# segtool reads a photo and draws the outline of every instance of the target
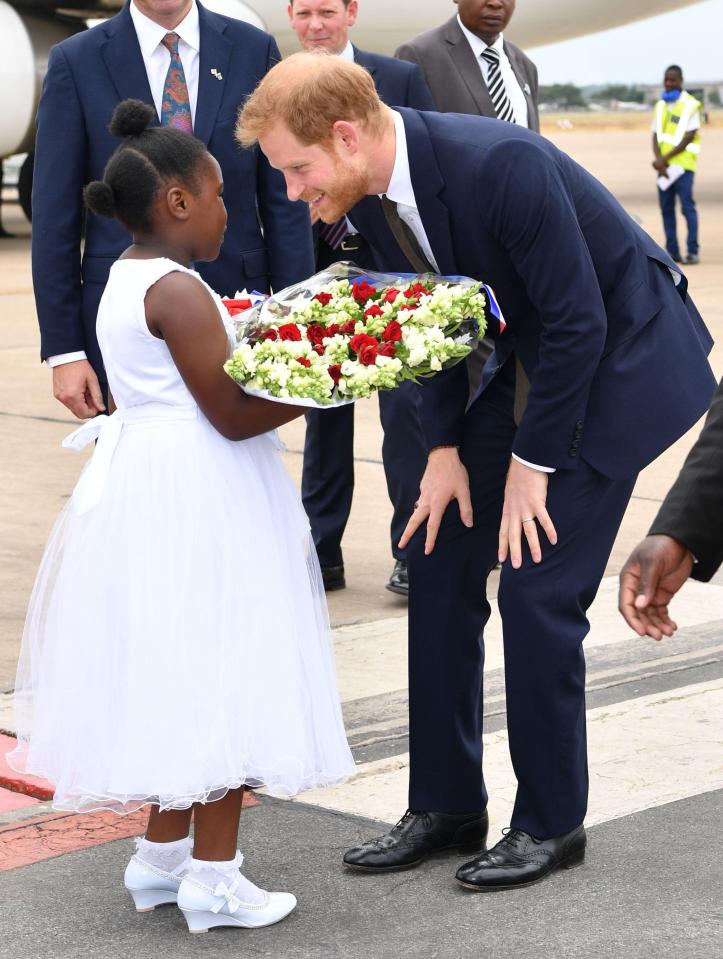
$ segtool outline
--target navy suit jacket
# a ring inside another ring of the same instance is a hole
[[[364,51],[354,47],[354,58],[356,63],[364,67],[372,76],[380,99],[389,106],[404,106],[419,110],[434,111],[436,107],[430,90],[419,66],[387,56]]]
[[[96,310],[112,264],[132,240],[117,222],[83,212],[82,189],[89,181],[102,178],[104,167],[119,142],[106,129],[116,105],[128,97],[154,104],[134,27],[127,4],[116,17],[83,33],[71,37],[52,48],[38,113],[33,195],[32,259],[35,294],[40,327],[42,357],[85,349],[95,370],[105,379],[95,333]],[[244,287],[257,290],[280,289],[312,274],[314,265],[309,214],[305,205],[288,201],[283,176],[271,168],[260,150],[241,150],[233,136],[238,107],[280,56],[274,38],[246,23],[207,11],[199,4],[200,47],[199,84],[194,133],[204,141],[221,166],[225,185],[224,197],[228,212],[228,228],[218,260],[197,266],[199,273],[216,291],[227,296]],[[85,243],[81,263],[81,237],[85,229]],[[213,68],[223,76],[220,81],[210,72]]]
[[[670,271],[678,267],[592,175],[539,135],[502,121],[466,115],[424,113],[400,108],[406,128],[412,182],[422,221],[442,274],[462,274],[486,280],[494,287],[508,325],[487,365],[487,381],[515,350],[531,382],[527,408],[515,436],[513,451],[522,459],[560,469],[575,469],[581,456],[603,475],[619,478],[634,475],[693,425],[709,406],[716,383],[706,357],[713,341],[688,295],[684,276],[676,289]],[[422,418],[429,446],[461,443],[467,399],[467,366],[462,363],[432,379],[422,391]],[[367,197],[350,212],[351,220],[373,246],[377,267],[386,270],[410,269],[387,224],[378,197]]]

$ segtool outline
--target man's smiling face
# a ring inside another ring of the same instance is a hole
[[[335,136],[327,143],[306,145],[300,142],[282,122],[275,124],[259,141],[259,145],[272,166],[282,172],[286,180],[288,199],[308,202],[313,218],[332,224],[346,213],[368,193],[369,175],[362,155],[348,151],[339,137]]]

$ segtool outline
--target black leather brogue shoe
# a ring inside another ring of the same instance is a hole
[[[392,573],[386,587],[390,591],[396,594],[408,597],[409,591],[409,586],[408,569],[406,561],[402,560],[396,560]]]
[[[346,588],[344,565],[330,567],[321,567],[322,576],[325,592],[330,592]]]
[[[586,837],[583,825],[560,837],[544,840],[539,840],[520,829],[510,829],[499,843],[478,858],[460,867],[455,876],[464,887],[473,891],[485,892],[511,889],[528,886],[543,879],[555,870],[562,868],[571,868],[582,863],[585,857]]]
[[[489,825],[487,812],[463,814],[449,814],[438,812],[413,812],[408,810],[400,820],[387,834],[350,849],[344,854],[343,863],[350,868],[368,872],[388,872],[406,869],[417,865],[434,853],[446,850],[456,849],[462,854],[484,850]]]

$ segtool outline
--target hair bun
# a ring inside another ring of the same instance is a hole
[[[118,104],[115,109],[109,126],[109,130],[113,136],[120,138],[136,136],[144,132],[156,116],[155,109],[143,101],[132,99],[128,99]]]
[[[93,181],[84,188],[84,199],[87,207],[95,214],[108,218],[113,218],[115,215],[115,196],[113,191],[109,184],[104,181]]]

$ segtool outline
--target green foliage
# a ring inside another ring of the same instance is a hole
[[[591,99],[598,101],[610,101],[614,100],[626,102],[631,102],[642,103],[646,100],[644,91],[639,89],[635,86],[627,86],[623,84],[610,84],[591,94]]]
[[[587,108],[587,103],[581,89],[574,84],[569,83],[565,84],[556,84],[539,87],[539,102],[555,106],[559,108]]]

